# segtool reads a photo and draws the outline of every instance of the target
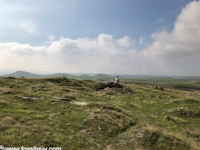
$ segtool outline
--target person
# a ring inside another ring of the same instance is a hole
[[[114,84],[117,85],[115,84],[119,84],[119,78],[120,77],[116,76]]]

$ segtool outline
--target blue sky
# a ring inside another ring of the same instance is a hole
[[[153,32],[163,29],[170,31],[173,27],[175,19],[185,5],[191,1],[187,0],[116,0],[58,0],[60,1],[48,0],[37,1],[31,0],[1,0],[1,8],[5,8],[3,20],[1,22],[0,41],[5,42],[15,41],[23,43],[27,43],[35,45],[42,45],[49,35],[53,35],[58,38],[61,37],[68,37],[73,39],[83,37],[95,37],[102,33],[111,34],[113,37],[118,38],[126,35],[135,38],[145,37],[148,41]],[[30,21],[37,26],[37,34],[33,35],[29,33],[19,31],[18,28],[10,27],[5,24],[10,23],[14,21],[32,20]]]
[[[200,72],[197,65],[200,59],[200,0],[83,0],[42,0],[38,1],[34,0],[0,0],[0,15],[1,19],[0,26],[0,73],[20,70],[24,70],[39,73],[52,73],[59,72],[80,73],[143,74],[176,75],[200,75]]]

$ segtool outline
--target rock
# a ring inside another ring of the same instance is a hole
[[[76,104],[74,105],[85,106],[89,104],[85,102],[83,102],[73,101],[70,103]]]
[[[155,86],[154,88],[158,90],[164,91],[164,88],[162,87]]]
[[[99,83],[95,85],[95,89],[98,91],[100,90],[104,90],[106,94],[113,95],[117,93],[126,94],[134,94],[133,90],[127,87],[120,84],[115,84],[112,82],[108,82],[110,83]]]
[[[98,90],[102,90],[106,88],[123,88],[123,86],[119,84],[114,84],[113,82],[110,82],[106,83],[98,83],[95,85],[95,89]]]

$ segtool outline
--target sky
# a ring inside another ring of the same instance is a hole
[[[0,74],[8,73],[21,70],[37,73],[95,73],[118,74],[134,74],[157,75],[173,75],[200,76],[200,71],[199,67],[200,61],[200,0],[100,0],[43,0],[39,1],[31,0],[0,0]]]

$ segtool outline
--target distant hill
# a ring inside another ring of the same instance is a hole
[[[36,74],[24,71],[17,71],[15,72],[10,74],[4,75],[1,76],[7,77],[11,77],[22,78],[20,77],[29,78],[51,78],[62,77],[66,77],[72,79],[82,80],[86,80],[103,81],[109,81],[114,79],[114,76],[113,75],[99,74],[82,74],[76,75],[64,73],[59,73],[46,75]]]
[[[10,74],[4,75],[2,76],[9,77],[14,77],[18,78],[22,77],[29,78],[44,78],[45,76],[38,74],[31,73],[23,71],[17,71],[15,72]]]
[[[199,90],[199,85],[198,85],[200,81],[200,77],[196,77],[176,76],[168,76],[148,75],[131,75],[121,74],[120,76],[119,74],[120,81],[128,83],[145,84],[156,85],[160,84],[159,85],[164,82],[173,87],[178,85],[182,87],[183,82],[184,84],[192,82],[194,84],[196,89],[196,84]],[[116,74],[110,75],[112,74],[76,74],[60,73],[43,75],[41,74],[36,74],[24,71],[17,71],[15,72],[10,74],[4,75],[1,76],[7,77],[11,77],[22,78],[20,77],[29,78],[51,78],[66,77],[70,79],[83,80],[91,80],[101,82],[110,81],[114,81]],[[176,85],[175,83],[176,81]]]

